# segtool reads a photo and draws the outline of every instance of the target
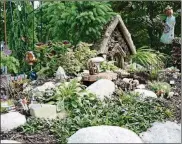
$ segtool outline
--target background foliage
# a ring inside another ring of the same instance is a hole
[[[111,17],[117,13],[119,13],[123,19],[132,36],[136,48],[147,46],[154,50],[156,50],[165,54],[171,55],[171,46],[160,43],[160,38],[162,34],[163,29],[162,25],[163,19],[163,12],[164,8],[168,5],[172,6],[174,10],[176,18],[175,36],[180,37],[181,27],[181,20],[180,13],[176,12],[181,8],[181,1],[172,1],[168,2],[162,1],[143,1],[139,2],[135,1],[99,2],[95,1],[85,2],[65,2],[61,1],[47,2],[43,2],[39,8],[34,10],[31,2],[27,1],[7,1],[6,5],[8,44],[10,48],[13,52],[13,56],[19,59],[21,67],[19,71],[27,71],[30,69],[24,61],[25,52],[29,50],[34,50],[34,44],[39,41],[40,42],[46,43],[50,40],[54,42],[58,42],[64,40],[68,40],[75,46],[81,41],[89,43],[93,43],[98,42],[102,34],[105,24],[107,24]],[[0,40],[4,40],[4,29],[2,26],[4,25],[3,18],[4,20],[3,11],[3,2],[0,2],[1,13],[0,18],[0,25],[1,23],[0,32]],[[168,66],[170,63],[170,58],[168,61]],[[21,10],[17,8],[21,6]]]

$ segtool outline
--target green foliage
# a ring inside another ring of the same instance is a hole
[[[111,71],[119,70],[118,69],[118,67],[114,65],[114,62],[112,61],[106,62],[108,61],[105,61],[101,63],[100,67],[102,71],[108,71],[106,70]]]
[[[1,66],[7,66],[9,74],[10,73],[18,73],[18,69],[20,65],[19,62],[15,57],[11,56],[5,56],[5,55],[2,51],[1,53]]]
[[[164,61],[166,57],[166,55],[155,51],[155,50],[150,49],[145,46],[146,47],[142,47],[138,49],[137,50],[137,54],[131,56],[132,60],[132,62],[138,63],[139,64],[145,67],[145,68],[152,69],[150,68],[155,69],[157,69],[158,70],[162,68],[163,66],[164,68]]]
[[[66,44],[55,42],[57,43],[53,43],[49,46],[43,46],[42,49],[40,49],[35,52],[37,52],[36,54],[38,58],[38,63],[35,68],[37,70],[39,70],[38,75],[44,77],[46,77],[53,76],[53,75],[59,66],[62,66],[67,73],[70,74],[75,74],[75,75],[82,70],[86,69],[87,65],[87,61],[91,58],[97,55],[95,50],[90,50],[90,48],[91,44],[80,42],[76,47],[74,52],[71,44]],[[48,56],[50,55],[53,50],[56,54],[50,57]],[[41,64],[42,68],[40,70],[40,66]]]
[[[168,95],[171,90],[171,88],[170,84],[169,84],[165,82],[158,82],[154,81],[156,82],[149,82],[148,86],[150,87],[148,88],[155,92],[158,96],[163,96],[161,95],[165,96],[169,96]]]
[[[111,8],[110,9],[111,6],[107,3],[109,2],[93,2],[95,1],[90,2],[86,1],[88,2],[54,2],[49,3],[49,2],[45,3],[42,7],[44,13],[43,14],[43,19],[49,20],[49,24],[46,28],[46,30],[49,30],[48,34],[50,39],[57,41],[68,39],[76,45],[79,41],[92,42],[100,38],[103,27],[115,13],[114,14]]]
[[[168,118],[171,113],[170,109],[165,108],[164,104],[154,100],[147,100],[143,102],[138,101],[135,96],[131,95],[127,95],[111,100],[106,99],[103,103],[94,97],[90,97],[89,95],[85,95],[81,97],[75,96],[71,100],[71,97],[67,97],[68,99],[64,101],[64,106],[68,108],[67,110],[68,114],[69,114],[67,118],[59,120],[59,119],[52,121],[48,121],[36,119],[29,119],[26,125],[20,127],[20,130],[28,133],[32,132],[36,133],[44,130],[47,131],[47,130],[57,136],[57,140],[62,143],[66,143],[68,138],[78,130],[90,126],[107,125],[111,125],[129,128],[138,134],[144,131],[151,126],[152,123],[156,121],[162,121],[167,118]],[[74,105],[72,104],[74,101]]]
[[[6,3],[7,9],[7,39],[8,45],[13,52],[14,53],[12,53],[15,58],[18,58],[21,65],[21,70],[23,71],[27,70],[28,66],[24,59],[25,57],[25,53],[28,51],[34,50],[34,43],[38,42],[37,41],[36,32],[35,30],[37,26],[36,23],[36,19],[32,11],[33,11],[33,7],[29,1],[15,1],[11,3],[12,5],[12,14],[11,11],[10,2]],[[18,9],[18,4],[20,8],[21,6],[21,10]]]
[[[88,60],[91,58],[95,57],[97,52],[96,50],[90,50],[90,48],[92,45],[93,44],[83,43],[85,42],[80,42],[77,46],[75,52],[75,57],[81,64],[81,68],[82,70],[86,69]]]
[[[174,12],[174,16],[176,16],[175,36],[179,36],[181,33],[181,20],[180,13],[177,13],[177,10],[181,9],[181,2],[179,1],[121,1],[119,2],[110,2],[114,11],[120,13],[122,18],[126,25],[132,35],[132,38],[136,47],[141,47],[144,45],[148,45],[154,49],[164,53],[166,54],[170,54],[170,47],[167,46],[169,45],[165,45],[160,42],[160,38],[162,34],[163,30],[163,28],[162,24],[165,17],[162,18],[165,9],[167,5],[169,5],[173,8]]]
[[[41,46],[35,48],[37,49],[35,50],[38,61],[36,67],[35,65],[35,70],[39,72],[37,73],[39,77],[49,77],[53,76],[55,72],[60,65],[59,64],[58,59],[67,52],[71,45],[70,43],[66,44],[63,43],[65,42],[56,42],[54,43],[50,42],[49,45],[45,45],[45,44]]]
[[[71,50],[65,54],[60,56],[59,61],[60,64],[64,69],[67,73],[72,74],[76,74],[82,70],[86,69],[88,60],[93,57],[96,56],[96,51],[94,50],[90,50],[90,46],[92,45],[86,43],[80,42],[76,47],[75,52],[71,51]]]

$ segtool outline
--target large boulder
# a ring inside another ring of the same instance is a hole
[[[18,112],[8,112],[10,113],[2,114],[1,117],[1,131],[6,132],[7,132],[13,129],[25,124],[26,123],[26,119],[24,115],[23,115]]]
[[[91,127],[83,128],[79,130],[68,139],[68,143],[142,143],[142,141],[139,136],[132,131],[127,129],[116,126],[95,126]]]
[[[152,91],[144,89],[136,89],[135,88],[134,93],[139,94],[140,99],[142,99],[143,101],[143,99],[151,97],[152,98],[157,98],[157,95]]]
[[[173,122],[168,121],[164,123],[159,122],[155,122],[152,127],[147,130],[147,131],[140,134],[140,136],[145,143],[181,143],[181,124],[177,124]]]
[[[110,98],[111,98],[112,95],[115,90],[115,84],[110,80],[105,79],[101,79],[97,81],[91,85],[85,90],[87,90],[92,93],[95,94],[96,94],[96,95],[100,100],[104,100],[105,97]]]

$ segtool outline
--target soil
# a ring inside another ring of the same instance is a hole
[[[56,137],[54,135],[50,135],[49,132],[45,131],[40,132],[42,133],[30,134],[26,134],[15,131],[17,130],[13,130],[7,133],[5,133],[1,132],[1,140],[13,140],[24,143],[35,143],[33,144],[38,143],[57,143]]]

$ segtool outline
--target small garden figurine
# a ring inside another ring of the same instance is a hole
[[[166,21],[164,25],[164,30],[162,35],[160,41],[165,44],[172,44],[172,40],[174,39],[174,29],[176,21],[175,22],[175,17],[173,15],[173,11],[171,7],[169,6],[168,5],[165,9],[165,11],[164,11],[166,15],[167,16]]]

